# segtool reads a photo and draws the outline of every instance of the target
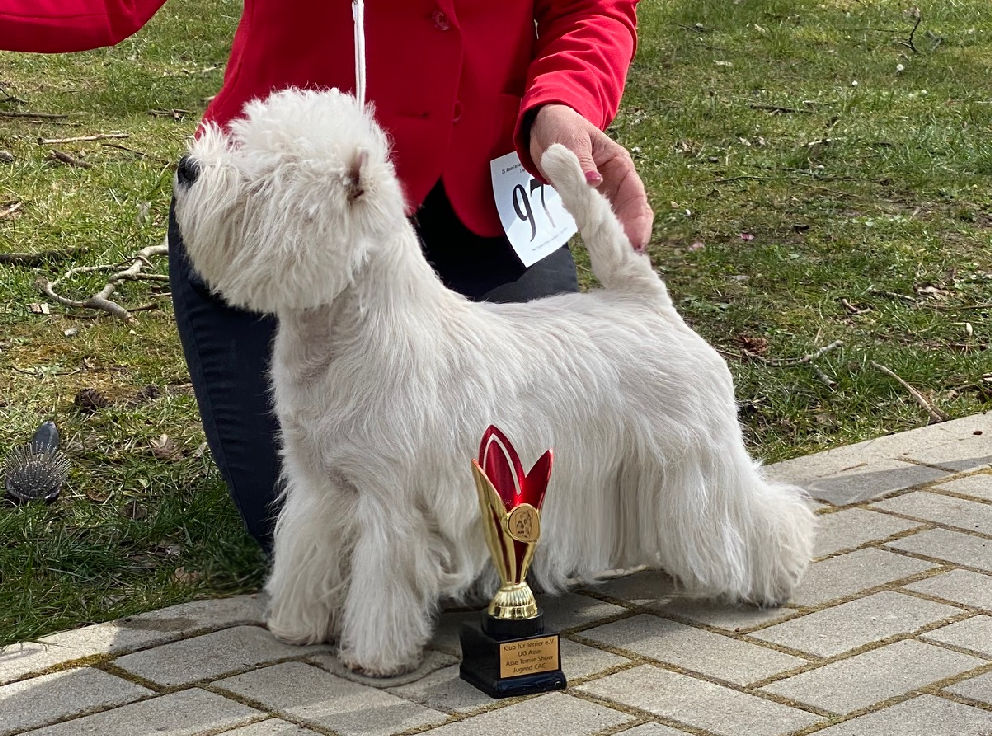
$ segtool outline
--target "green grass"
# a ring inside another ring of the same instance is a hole
[[[647,0],[640,5],[641,39],[623,111],[610,131],[633,150],[657,214],[651,254],[687,320],[729,357],[752,450],[773,461],[927,423],[928,416],[903,387],[871,365],[873,361],[891,368],[952,417],[992,409],[989,306],[992,301],[992,37],[985,0],[924,5],[913,51],[904,45],[914,22],[897,2],[703,1],[688,3]],[[222,0],[171,0],[143,31],[112,49],[54,57],[0,53],[0,86],[23,103],[0,99],[0,109],[70,114],[66,120],[39,122],[0,118],[0,148],[14,153],[14,163],[0,163],[0,203],[20,201],[16,215],[0,219],[0,252],[75,251],[31,268],[0,265],[0,448],[23,442],[41,420],[57,418],[75,466],[62,498],[51,506],[0,505],[0,644],[189,599],[257,588],[263,567],[202,445],[203,439],[180,350],[163,283],[126,284],[118,295],[124,304],[156,303],[130,324],[53,304],[49,315],[31,314],[36,279],[74,267],[117,262],[164,237],[172,169],[209,96],[216,93],[241,4]],[[118,131],[130,136],[117,142],[145,156],[91,142],[39,146],[38,139]],[[99,389],[112,404],[95,412],[75,408],[73,398],[83,388]],[[83,298],[101,285],[99,275],[87,275],[63,286],[65,294]],[[777,364],[808,355],[837,340],[843,343],[810,366]],[[92,168],[69,168],[48,158],[51,147],[85,160]],[[179,447],[173,457],[156,457],[151,446],[164,433]],[[191,111],[177,119],[148,114],[175,108]],[[163,258],[151,270],[166,272]]]

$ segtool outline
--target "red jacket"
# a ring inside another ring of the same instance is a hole
[[[520,124],[528,110],[549,102],[566,103],[602,129],[616,113],[635,43],[635,0],[366,0],[367,94],[394,143],[394,159],[412,210],[420,203],[440,177],[458,217],[473,231],[487,236],[501,233],[491,189],[489,161],[516,148],[527,166],[533,170]],[[222,124],[239,114],[246,100],[289,86],[354,88],[353,18],[349,0],[245,0],[243,15],[234,39],[222,89],[206,109],[205,118]],[[112,45],[139,30],[165,0],[0,0],[0,48],[18,51],[63,52]]]

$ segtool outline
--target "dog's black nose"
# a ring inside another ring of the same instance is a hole
[[[199,164],[188,155],[184,155],[180,160],[177,167],[177,177],[178,183],[185,186],[189,186],[193,184],[199,176],[200,170]]]

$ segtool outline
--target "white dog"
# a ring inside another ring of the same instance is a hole
[[[503,428],[526,462],[553,446],[556,460],[542,516],[543,533],[530,577],[546,592],[594,579],[605,570],[643,565],[665,568],[691,593],[772,606],[786,601],[810,560],[813,520],[800,490],[768,481],[746,452],[737,419],[731,376],[722,358],[682,321],[646,255],[634,252],[606,200],[587,184],[575,157],[560,145],[547,150],[541,163],[577,221],[602,290],[557,296],[514,306],[472,302],[444,288],[423,257],[392,165],[386,135],[354,98],[337,91],[286,90],[250,104],[226,132],[211,126],[194,142],[177,178],[176,214],[193,266],[230,304],[279,316],[271,373],[281,430],[286,493],[275,534],[269,627],[279,638],[298,643],[338,640],[342,661],[356,670],[386,677],[415,667],[429,638],[439,599],[464,597],[490,570],[469,463],[490,423]]]

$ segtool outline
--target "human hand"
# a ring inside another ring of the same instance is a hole
[[[541,155],[553,144],[560,143],[577,155],[588,182],[609,199],[633,247],[640,252],[646,247],[650,239],[654,215],[648,203],[644,185],[637,173],[630,155],[624,148],[571,108],[562,104],[547,104],[538,109],[530,130],[530,154],[543,178],[548,179],[540,168]]]

